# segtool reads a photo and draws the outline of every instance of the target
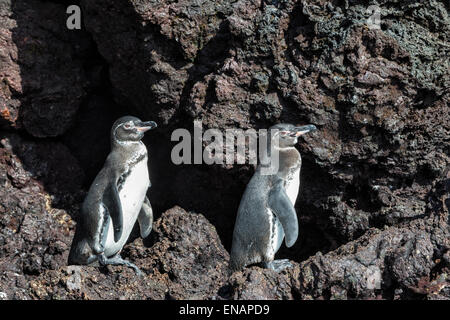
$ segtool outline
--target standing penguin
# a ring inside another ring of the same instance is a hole
[[[120,257],[120,252],[125,244],[137,220],[139,224],[141,237],[146,238],[152,229],[153,215],[152,208],[146,194],[150,185],[147,160],[147,149],[141,141],[145,132],[156,127],[156,123],[152,121],[144,122],[135,117],[126,116],[117,120],[113,125],[111,132],[111,151],[106,160],[104,166],[94,180],[82,205],[81,214],[68,258],[68,264],[87,265],[98,261],[100,265],[125,265],[134,269],[138,274],[142,274],[134,264]]]
[[[279,168],[274,172],[267,174],[264,170],[267,163],[260,163],[247,186],[240,203],[233,234],[230,264],[230,269],[234,271],[239,270],[248,265],[262,262],[263,267],[279,271],[291,265],[287,259],[274,260],[275,253],[279,250],[284,238],[287,247],[291,247],[295,243],[298,236],[298,224],[296,212],[294,207],[300,184],[301,157],[295,146],[299,136],[316,129],[315,125],[309,125],[297,127],[290,124],[276,124],[269,129],[272,134],[267,147],[266,158],[273,164],[271,157],[278,157]],[[277,151],[272,154],[272,149]]]

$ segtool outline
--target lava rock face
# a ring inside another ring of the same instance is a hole
[[[206,299],[449,299],[450,245],[450,132],[449,18],[447,1],[406,1],[246,0],[199,1],[145,0],[79,0],[84,24],[82,30],[71,31],[66,28],[66,1],[0,0],[0,218],[0,298],[169,299],[191,298]],[[291,259],[294,266],[278,274],[255,266],[229,275],[227,265],[233,227],[240,197],[254,170],[250,165],[173,165],[170,159],[170,135],[175,128],[193,129],[193,120],[201,121],[204,129],[262,129],[278,122],[316,125],[319,129],[302,137],[298,147],[303,157],[301,188],[296,206],[301,236],[292,248],[281,248],[278,257]],[[108,131],[115,118],[128,113],[158,122],[158,128],[144,140],[149,147],[152,184],[149,196],[155,210],[154,228],[149,239],[129,241],[122,255],[136,263],[147,275],[139,280],[130,269],[119,267],[106,268],[66,266],[66,258],[82,198],[108,153]]]
[[[66,26],[66,6],[40,1],[21,1],[1,0],[0,5],[0,41],[1,45],[0,56],[0,72],[1,82],[0,91],[1,123],[3,127],[17,127],[24,128],[27,132],[36,137],[54,137],[62,134],[72,125],[82,101],[87,94],[86,88],[89,84],[88,76],[85,71],[84,66],[86,55],[90,44],[85,33],[80,31],[69,31]]]
[[[136,275],[133,270],[120,266],[109,266],[105,268],[86,266],[66,266],[68,251],[73,233],[73,222],[70,218],[63,221],[61,217],[70,217],[61,209],[58,220],[53,220],[51,211],[45,211],[45,195],[40,199],[24,199],[20,204],[16,192],[8,198],[1,194],[8,206],[22,208],[27,211],[35,210],[38,214],[28,213],[20,222],[22,211],[8,217],[0,222],[6,227],[2,230],[0,247],[2,265],[0,290],[4,297],[11,299],[173,299],[207,299],[215,296],[227,278],[229,257],[222,245],[214,227],[201,215],[189,213],[176,206],[166,212],[155,222],[151,242],[151,247],[144,245],[142,239],[137,239],[126,246],[122,253],[123,258],[132,260],[146,274],[142,278]],[[15,258],[17,251],[27,249],[27,253]],[[37,225],[38,219],[46,221]]]
[[[0,199],[0,290],[4,299],[26,299],[31,298],[30,289],[33,280],[49,270],[54,270],[66,265],[74,223],[67,211],[52,206],[52,202],[58,203],[57,196],[53,196],[45,191],[43,183],[37,180],[51,182],[54,174],[61,177],[79,169],[75,161],[71,163],[67,161],[74,160],[65,146],[55,143],[51,146],[38,144],[24,140],[15,135],[9,135],[0,140],[1,145],[0,152],[1,182]],[[48,156],[48,147],[58,151],[58,157],[66,159],[67,170],[59,170]],[[16,148],[26,149],[28,159],[34,159],[37,161],[26,164],[16,154]],[[27,165],[35,164],[33,171],[27,170]],[[79,211],[76,204],[72,206],[72,211]],[[75,203],[79,202],[81,198],[74,197]],[[69,199],[64,199],[65,204],[69,203]],[[40,167],[42,171],[34,171]]]
[[[134,246],[127,248],[124,254],[134,261],[138,261],[138,266],[145,272],[150,273],[150,278],[157,283],[165,284],[166,288],[163,298],[172,299],[207,299],[215,295],[227,277],[229,255],[222,245],[214,227],[201,214],[188,213],[179,207],[174,207],[164,213],[155,223],[151,238],[152,246],[144,251],[142,247]]]
[[[101,52],[116,71],[111,72],[112,83],[117,92],[148,118],[156,115],[164,121],[161,129],[169,134],[175,124],[192,130],[192,121],[200,120],[205,128],[266,128],[275,122],[314,123],[320,130],[304,136],[299,147],[304,159],[301,198],[296,205],[302,222],[309,224],[305,231],[315,225],[321,229],[321,238],[331,238],[329,245],[314,249],[333,250],[339,245],[357,238],[372,228],[420,218],[426,215],[427,197],[434,182],[445,181],[449,163],[448,151],[449,137],[448,91],[449,83],[448,62],[444,57],[449,53],[442,40],[448,41],[449,21],[444,1],[402,3],[397,1],[384,1],[379,4],[380,23],[374,26],[369,2],[363,4],[332,1],[222,1],[211,7],[211,2],[133,1],[122,2],[105,1],[82,1],[86,15],[87,28],[93,34]],[[215,201],[220,216],[236,211],[242,187],[225,201]],[[247,166],[247,175],[227,167],[224,173],[244,186],[253,170]],[[233,183],[219,174],[219,179],[206,181],[226,190]],[[299,242],[293,249],[300,257],[306,257],[314,251],[304,252],[305,243]],[[203,199],[187,192],[190,197],[200,199],[191,206],[206,211]],[[181,199],[186,192],[176,183],[171,188]],[[185,181],[185,174],[171,171],[171,179]],[[221,235],[228,248],[231,239]],[[208,216],[211,221],[219,223],[216,218]],[[211,20],[213,10],[218,18]],[[225,222],[228,231],[233,224]]]
[[[449,240],[447,226],[438,229],[422,223],[419,225],[415,224],[400,228],[390,227],[382,231],[372,230],[358,239],[345,245],[334,251],[324,255],[320,252],[302,263],[293,263],[293,268],[289,268],[278,274],[271,270],[264,270],[254,267],[233,274],[228,283],[225,297],[236,299],[409,299],[427,298],[432,299],[448,299],[448,264],[436,274],[433,270],[438,262],[433,259],[433,247],[448,246]],[[428,229],[432,236],[425,231],[418,231],[423,228]],[[439,234],[437,242],[433,236]]]
[[[117,99],[124,104],[131,104],[135,110],[154,119],[159,123],[167,124],[174,116],[181,103],[182,98],[193,74],[194,61],[221,29],[220,28],[231,9],[230,4],[225,1],[203,1],[199,2],[185,1],[118,1],[82,1],[87,27],[94,37],[100,51],[110,66],[110,77]],[[222,47],[227,42],[222,42]]]

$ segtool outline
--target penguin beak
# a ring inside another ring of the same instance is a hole
[[[295,136],[299,137],[300,136],[306,133],[317,130],[316,126],[314,125],[306,125],[302,126],[299,126],[294,128]]]
[[[141,122],[136,126],[137,130],[141,132],[145,132],[149,130],[157,127],[157,126],[156,122],[152,121],[148,121],[146,122]]]

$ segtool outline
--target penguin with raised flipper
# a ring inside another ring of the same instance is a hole
[[[268,130],[272,133],[268,142],[265,162],[259,164],[253,176],[248,184],[241,200],[234,228],[230,261],[230,267],[231,271],[239,270],[248,265],[252,264],[261,263],[263,267],[272,269],[279,272],[292,264],[286,259],[274,260],[275,253],[279,250],[284,238],[287,247],[291,247],[296,242],[298,235],[298,224],[296,212],[294,206],[298,194],[300,183],[301,155],[295,147],[299,136],[316,129],[315,125],[296,126],[289,124],[276,124]],[[265,170],[268,163],[273,163],[272,157],[278,156],[278,168],[272,172]]]
[[[145,132],[156,127],[156,123],[152,121],[142,122],[138,117],[126,116],[117,120],[113,125],[111,132],[111,151],[106,160],[104,166],[94,180],[82,205],[80,218],[77,225],[68,260],[68,264],[87,265],[97,262],[101,265],[125,265],[134,269],[141,276],[141,271],[132,263],[121,258],[120,253],[128,238],[137,220],[139,224],[141,237],[146,238],[152,230],[153,214],[151,205],[146,195],[150,184],[147,159],[147,149],[141,140]]]

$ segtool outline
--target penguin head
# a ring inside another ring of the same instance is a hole
[[[144,122],[137,118],[132,116],[125,116],[118,119],[113,125],[111,133],[111,138],[113,142],[115,141],[120,143],[135,142],[141,140],[143,137],[145,132],[149,130],[157,127],[157,125],[154,121],[150,121]]]
[[[273,140],[277,138],[279,143],[279,148],[286,148],[295,146],[298,141],[298,137],[304,134],[317,129],[316,126],[312,125],[312,124],[300,126],[296,126],[289,124],[281,123],[283,124],[277,124],[271,127],[270,126],[270,130],[276,130],[275,134],[273,134],[272,139]]]

